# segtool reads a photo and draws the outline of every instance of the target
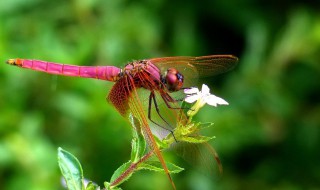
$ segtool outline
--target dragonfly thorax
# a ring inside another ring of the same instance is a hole
[[[169,92],[174,92],[180,90],[182,88],[184,79],[183,75],[176,69],[174,68],[169,68],[162,77],[161,79],[163,84],[165,85]]]
[[[132,79],[135,86],[136,87],[140,88],[141,87],[151,90],[157,90],[160,88],[161,78],[161,74],[159,68],[147,60],[141,60],[139,61],[135,61],[130,63],[125,66],[122,72],[122,77],[125,76],[129,77],[128,76]]]
[[[170,92],[174,92],[179,90],[182,88],[184,79],[183,75],[176,69],[174,68],[170,68],[162,75],[159,68],[147,60],[142,60],[140,61],[135,61],[130,63],[125,66],[122,72],[123,73],[119,75],[126,76],[131,76],[129,77],[133,79],[135,87],[142,87],[153,91],[154,90],[165,89]]]

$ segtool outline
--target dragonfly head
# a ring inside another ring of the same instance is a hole
[[[162,78],[162,82],[164,83],[166,87],[170,92],[174,92],[180,90],[183,85],[184,78],[183,76],[177,69],[173,68],[169,68],[165,73],[165,74]]]

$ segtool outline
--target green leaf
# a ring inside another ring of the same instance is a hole
[[[215,137],[210,137],[198,135],[196,136],[185,136],[180,139],[180,140],[184,142],[195,143],[202,143],[207,142]]]
[[[83,181],[83,171],[79,162],[77,158],[70,153],[66,151],[59,147],[58,150],[58,163],[62,174],[66,181],[67,186],[69,190],[83,190],[85,189]]]
[[[132,162],[136,162],[138,159],[138,154],[139,156],[138,151],[138,145],[139,147],[138,139],[134,137],[133,138],[131,142],[131,148],[132,146],[131,151],[131,160]]]
[[[160,139],[155,135],[154,134],[154,138],[157,144],[157,145],[159,148],[161,150],[169,148],[170,144],[170,142],[169,144],[167,140],[166,142],[166,138],[162,140]],[[174,138],[171,133],[167,136],[169,139],[171,136],[172,140],[170,141],[175,142]],[[169,135],[170,137],[168,137]]]
[[[129,120],[132,125],[133,129],[132,149],[131,156],[131,161],[134,163],[138,162],[144,154],[146,149],[146,142],[142,133],[141,129],[141,125],[140,121],[130,114],[129,116]]]
[[[105,189],[108,190],[123,190],[119,187],[111,187],[109,182],[104,182]]]
[[[104,182],[105,189],[109,190],[110,188],[110,183],[108,182]]]
[[[158,161],[147,161],[145,162],[140,164],[139,167],[140,170],[144,169],[146,170],[150,170],[152,171],[165,173],[165,172],[160,162]],[[178,173],[184,170],[184,168],[182,168],[172,163],[166,163],[167,167],[168,167],[169,173]]]
[[[90,181],[87,186],[86,189],[87,190],[98,190],[101,188],[99,186],[94,183]]]
[[[133,171],[127,175],[126,176],[122,176],[131,165],[132,163],[133,162],[129,161],[125,163],[118,168],[114,173],[111,178],[110,182],[112,183],[119,178],[121,179],[119,180],[121,181],[117,182],[116,186],[120,185],[122,183],[130,178],[134,171]]]

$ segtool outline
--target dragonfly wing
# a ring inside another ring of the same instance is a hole
[[[207,56],[193,57],[188,56],[166,57],[149,59],[149,61],[156,65],[161,71],[163,73],[169,68],[175,68],[185,76],[189,78],[195,78],[212,76],[226,72],[234,68],[237,64],[238,58],[232,55],[211,55]]]
[[[219,178],[222,174],[223,170],[221,162],[217,153],[213,147],[210,144],[206,143],[202,143],[198,144],[183,142],[178,142],[170,148],[191,165],[194,166],[199,169],[205,174],[211,176],[209,177]]]
[[[197,70],[201,77],[204,77],[211,76],[227,72],[234,68],[237,65],[238,59],[237,57],[230,55],[212,55],[210,56],[206,56],[196,57],[191,60],[191,64],[195,67],[197,68]]]
[[[125,86],[128,86],[128,82],[125,77],[123,77],[113,85],[113,86],[109,93],[107,98],[108,102],[112,104],[122,116],[125,116],[128,110],[128,98],[130,93],[130,89],[127,87]]]
[[[156,141],[153,135],[151,130],[140,99],[138,95],[137,89],[135,86],[134,80],[131,75],[126,75],[116,82],[108,96],[108,100],[112,103],[121,114],[129,119],[129,113],[140,123],[142,132],[150,149],[156,155],[164,169],[164,170],[168,177],[175,190],[175,186],[171,177],[168,169],[165,163],[164,159],[160,150],[156,143]]]

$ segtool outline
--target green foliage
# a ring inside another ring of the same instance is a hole
[[[118,186],[130,178],[134,172],[141,170],[147,170],[157,172],[165,172],[160,162],[158,161],[149,160],[153,153],[151,152],[144,154],[145,150],[146,143],[143,137],[141,129],[141,125],[139,121],[134,117],[130,113],[129,119],[132,125],[133,136],[132,143],[132,150],[131,154],[133,159],[121,165],[113,174],[109,182],[104,182],[106,189],[119,189]],[[58,148],[58,161],[61,172],[65,179],[68,190],[94,190],[100,187],[91,182],[88,183],[87,187],[85,187],[82,167],[77,158],[70,153],[66,151],[61,148]],[[166,163],[168,170],[170,174],[182,172],[183,168],[179,167],[174,164],[170,163]]]
[[[124,173],[129,169],[132,164],[132,163],[133,162],[129,161],[127,162],[122,165],[115,171],[110,180],[111,183],[112,181],[112,183],[117,179]],[[133,173],[133,171],[131,172],[123,178],[122,178],[120,182],[115,185],[119,185],[130,178]]]
[[[121,188],[117,187],[112,187],[111,188],[110,183],[106,182],[104,182],[104,185],[107,190],[123,190]]]
[[[143,163],[139,166],[140,171],[141,170],[143,169],[152,171],[165,173],[163,168],[160,162],[158,161],[147,161]],[[184,169],[172,163],[166,163],[170,174],[180,173],[180,172],[184,170]]]
[[[89,182],[86,187],[86,190],[100,190],[100,187],[92,182]]]
[[[131,144],[132,148],[131,153],[131,161],[132,163],[136,163],[142,158],[145,153],[146,149],[146,142],[142,133],[141,129],[141,125],[137,119],[130,114],[129,119],[130,122],[133,128],[132,132],[133,136],[132,142]]]
[[[83,190],[85,189],[83,181],[84,181],[82,168],[77,158],[68,152],[62,149],[63,148],[58,148],[58,161],[61,172],[65,179],[67,187],[70,190]]]

